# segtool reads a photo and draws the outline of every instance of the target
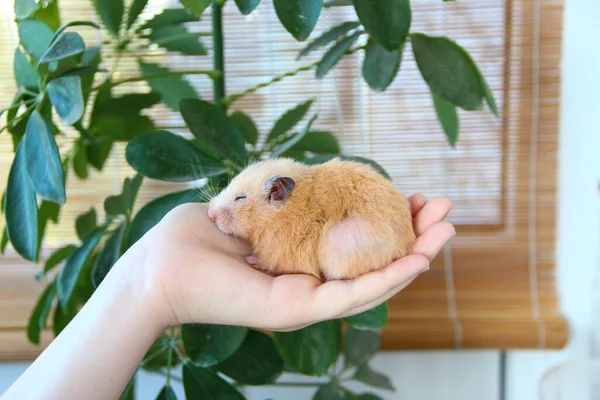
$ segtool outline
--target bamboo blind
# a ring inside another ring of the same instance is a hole
[[[457,226],[458,237],[434,260],[431,270],[390,301],[390,323],[383,333],[384,349],[495,348],[559,348],[567,340],[567,327],[557,310],[554,269],[557,151],[562,11],[561,0],[482,0],[446,3],[439,0],[413,0],[413,31],[449,36],[468,49],[486,77],[502,112],[499,120],[487,112],[460,112],[461,130],[457,148],[449,148],[435,116],[428,89],[422,81],[410,50],[406,48],[400,73],[391,87],[383,94],[372,93],[360,77],[362,53],[346,57],[323,81],[316,81],[311,73],[302,73],[238,101],[233,108],[248,112],[264,134],[282,112],[305,100],[318,96],[315,110],[320,115],[314,126],[335,132],[345,153],[368,156],[382,164],[402,192],[451,197],[455,207],[448,218]],[[282,28],[269,1],[265,1],[249,16],[242,16],[229,1],[225,9],[227,92],[235,93],[302,65],[294,60],[300,45]],[[40,351],[27,344],[25,333],[27,317],[42,287],[32,277],[41,267],[22,261],[10,250],[0,261],[0,359],[29,359]],[[61,223],[49,226],[43,254],[75,238],[73,223],[75,216],[93,206],[102,214],[102,199],[120,190],[122,178],[132,175],[119,146],[114,151],[103,173],[92,172],[88,181],[79,181],[74,175],[68,178],[68,204],[61,210]],[[0,106],[10,104],[14,88],[11,60],[18,39],[11,10],[4,8],[0,22]],[[142,56],[145,60],[178,69],[210,69],[210,57],[167,54],[154,47]],[[62,21],[96,19],[89,0],[60,0]],[[352,7],[341,7],[323,11],[313,37],[339,23],[356,18]],[[181,117],[159,104],[149,111],[159,126],[186,133]],[[12,159],[11,140],[6,134],[0,136],[0,184],[4,186]],[[182,186],[146,180],[140,193],[140,203]],[[203,98],[211,98],[211,83],[205,77],[189,77],[189,81]],[[142,16],[150,17],[164,7],[179,7],[174,0],[152,0]],[[121,59],[117,80],[137,73],[135,58]],[[90,30],[81,30],[88,46],[108,38]],[[188,24],[190,31],[210,31],[207,15],[200,22]],[[138,82],[118,87],[119,91],[148,91],[146,84]],[[59,144],[65,152],[76,134],[65,128],[66,137]],[[315,54],[303,61],[308,64],[318,59]]]

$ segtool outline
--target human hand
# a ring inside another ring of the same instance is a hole
[[[130,250],[143,255],[143,278],[153,293],[156,308],[166,326],[184,323],[205,323],[246,326],[277,331],[295,330],[323,320],[347,317],[370,309],[386,301],[408,285],[421,273],[429,269],[429,263],[455,234],[454,226],[444,220],[451,208],[450,200],[443,198],[428,201],[422,194],[410,197],[414,225],[418,238],[412,254],[396,261],[382,270],[371,272],[353,280],[322,282],[309,275],[285,275],[273,277],[249,267],[244,258],[253,252],[248,243],[222,233],[207,217],[207,205],[195,203],[181,205],[174,209]]]

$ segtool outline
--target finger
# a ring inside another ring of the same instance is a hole
[[[451,209],[452,204],[451,204],[450,200],[444,197],[440,197],[427,202],[417,215],[416,215],[414,224],[415,226],[415,231],[418,237],[426,231],[434,224],[443,220],[447,215]]]
[[[408,198],[410,204],[412,217],[414,218],[425,205],[427,202],[427,198],[422,194],[415,194],[411,196]]]
[[[403,258],[380,270],[368,273],[349,281],[332,281],[324,284],[315,289],[310,314],[319,320],[334,318],[354,308],[360,307],[376,300],[387,293],[412,279],[429,268],[428,259],[419,254],[413,254]]]
[[[418,237],[418,238],[413,249],[413,254],[419,254],[425,256],[431,262],[447,242],[455,236],[455,229],[453,225],[445,220],[437,223],[429,228],[425,233]]]

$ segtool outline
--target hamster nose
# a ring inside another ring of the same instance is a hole
[[[211,221],[216,222],[217,218],[216,212],[214,210],[210,209],[208,211],[208,215],[211,220]]]

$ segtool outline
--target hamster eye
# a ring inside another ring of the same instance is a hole
[[[246,199],[247,196],[245,195],[240,195],[236,197],[235,200],[236,201],[237,201],[241,200]]]

